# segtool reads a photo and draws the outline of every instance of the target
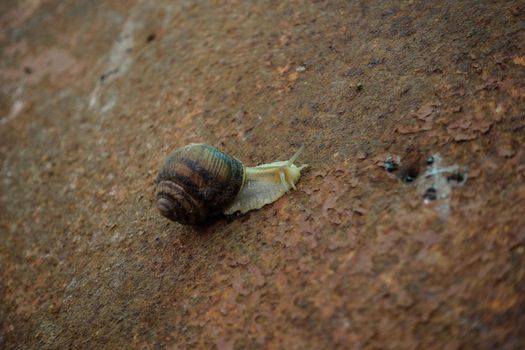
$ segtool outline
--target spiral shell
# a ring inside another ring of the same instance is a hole
[[[204,144],[191,144],[177,150],[168,157],[160,171],[156,181],[156,205],[161,214],[171,220],[184,224],[198,224],[219,213],[232,202],[243,186],[245,175],[245,167],[240,161],[210,145]]]

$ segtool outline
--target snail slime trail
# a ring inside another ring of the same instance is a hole
[[[245,213],[273,202],[295,187],[301,176],[301,172],[307,165],[297,166],[293,164],[305,147],[301,147],[288,161],[278,161],[253,167],[247,167],[237,159],[208,144],[190,144],[176,150],[168,156],[157,177],[156,184],[156,204],[159,211],[163,216],[173,221],[188,225],[199,224],[220,213],[231,214],[238,212]]]

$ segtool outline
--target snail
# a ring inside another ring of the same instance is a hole
[[[237,212],[245,213],[273,202],[295,187],[300,178],[301,172],[307,165],[297,166],[293,164],[303,150],[302,146],[288,161],[278,161],[253,167],[247,167],[237,159],[208,144],[190,144],[176,150],[168,157],[160,170],[156,180],[156,205],[160,213],[168,219],[187,225],[201,223],[218,214],[223,213],[228,215]]]

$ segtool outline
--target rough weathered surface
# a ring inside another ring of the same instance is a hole
[[[0,348],[243,348],[524,349],[525,343],[525,6],[524,1],[294,1],[286,2],[37,0],[0,5]],[[298,160],[311,165],[294,191],[273,204],[242,217],[221,218],[199,229],[170,223],[155,211],[153,184],[157,170],[170,150],[191,142],[205,142],[219,146],[250,165],[287,158],[304,142],[305,154]]]

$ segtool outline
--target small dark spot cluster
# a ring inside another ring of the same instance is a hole
[[[397,170],[398,170],[399,166],[396,162],[391,159],[388,159],[384,161],[384,166],[385,170],[389,172],[393,172]]]
[[[417,170],[413,168],[409,168],[401,174],[401,180],[405,183],[411,183],[415,181],[418,175],[418,174]]]
[[[101,75],[99,78],[100,82],[104,82],[107,78],[114,74],[118,73],[119,69],[118,67],[110,70],[109,70]]]
[[[146,39],[146,42],[149,43],[155,40],[156,38],[156,34],[154,33],[152,33],[148,35]]]
[[[433,187],[429,187],[425,192],[423,195],[423,198],[428,200],[432,200],[432,201],[437,199],[437,190]]]
[[[453,182],[460,183],[464,182],[465,178],[464,174],[458,171],[457,171],[447,176],[447,182]]]
[[[367,66],[369,67],[373,67],[377,65],[383,64],[386,61],[383,59],[372,58],[369,62]]]

